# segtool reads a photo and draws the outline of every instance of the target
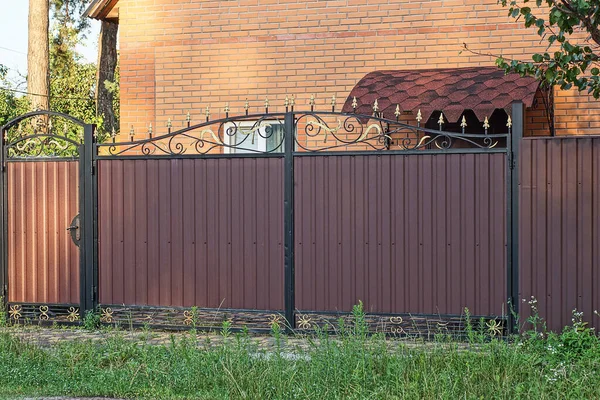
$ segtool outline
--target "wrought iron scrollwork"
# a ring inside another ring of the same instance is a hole
[[[172,120],[167,123],[168,133],[156,136],[150,124],[146,139],[137,139],[132,127],[129,141],[118,141],[113,134],[112,143],[96,144],[97,155],[113,157],[126,156],[187,156],[226,153],[247,153],[254,154],[283,153],[285,136],[293,140],[295,152],[352,151],[415,151],[420,150],[441,151],[459,148],[492,149],[499,146],[504,146],[510,133],[510,123],[507,132],[502,134],[488,134],[489,124],[486,119],[480,134],[466,133],[466,122],[465,117],[456,132],[444,130],[449,124],[441,112],[438,119],[439,130],[421,126],[422,114],[418,112],[413,125],[400,121],[400,108],[396,107],[395,119],[384,118],[375,102],[373,115],[364,115],[337,111],[325,112],[315,111],[312,102],[310,111],[295,111],[288,98],[285,113],[269,113],[269,103],[265,100],[265,113],[249,115],[246,107],[245,115],[231,117],[229,106],[224,107],[226,118],[211,120],[207,107],[206,122],[191,126],[189,114],[184,128],[171,132]],[[289,125],[293,132],[285,132]]]
[[[506,138],[510,134],[486,134],[472,134],[443,131],[441,123],[439,130],[425,128],[418,125],[411,125],[377,116],[373,116],[331,112],[320,113],[316,112],[307,112],[298,115],[296,122],[295,140],[297,147],[300,151],[316,152],[325,151],[336,151],[349,149],[362,150],[446,150],[457,147],[469,147],[483,149],[490,149],[498,146],[501,140]]]
[[[166,134],[128,142],[117,142],[113,137],[113,143],[97,144],[97,152],[101,156],[143,155],[148,156],[172,156],[205,154],[226,152],[227,153],[243,152],[248,153],[274,153],[283,151],[284,125],[282,114],[263,114],[259,115],[246,115],[239,117],[220,119],[186,127],[180,130]],[[257,141],[263,144],[269,145],[257,146]]]
[[[83,122],[77,120],[70,116],[50,111],[35,111],[21,116],[3,126],[2,138],[7,159],[35,158],[44,157],[76,157],[79,153],[79,147],[83,142]]]

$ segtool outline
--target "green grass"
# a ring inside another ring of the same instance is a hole
[[[153,345],[128,341],[122,332],[111,333],[101,342],[65,342],[49,348],[23,343],[11,331],[0,334],[0,397],[10,398],[35,395],[106,396],[127,398],[270,399],[506,399],[524,398],[541,399],[576,398],[600,398],[600,342],[593,332],[577,322],[559,335],[531,332],[513,343],[491,339],[479,334],[470,335],[470,343],[436,343],[420,346],[390,345],[390,340],[378,335],[368,336],[358,316],[356,325],[347,328],[337,337],[321,335],[311,340],[308,350],[290,350],[285,345],[286,338],[275,328],[273,334],[281,345],[268,350],[259,350],[256,339],[245,334],[233,334],[226,329],[224,344],[207,346],[197,342],[194,332],[173,340],[167,345]]]

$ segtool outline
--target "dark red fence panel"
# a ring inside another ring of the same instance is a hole
[[[461,314],[465,306],[476,315],[506,315],[506,155],[499,153],[478,153],[474,154],[329,156],[299,156],[295,161],[296,308],[305,311],[349,311],[361,299],[367,312],[397,313]]]
[[[520,297],[528,301],[534,295],[541,316],[547,319],[549,329],[560,331],[566,325],[571,324],[572,313],[574,309],[584,313],[585,320],[600,328],[593,311],[600,308],[600,138],[570,137],[566,138],[546,138],[524,139],[522,143],[522,157],[520,183]],[[529,314],[529,305],[522,304],[521,323]]]
[[[67,230],[72,220],[79,212],[79,163],[75,161],[38,161],[34,162],[7,162],[8,194],[8,278],[9,284],[8,301],[18,303],[63,303],[72,304],[79,303],[79,251]]]
[[[283,160],[279,158],[223,158],[219,159],[121,160],[99,160],[99,254],[100,304],[112,304],[277,310],[283,310]]]

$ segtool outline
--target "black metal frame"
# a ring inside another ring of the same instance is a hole
[[[147,138],[136,140],[133,131],[129,142],[117,142],[114,134],[108,143],[96,143],[94,131],[95,127],[62,114],[43,111],[26,114],[1,127],[2,137],[0,152],[0,165],[4,168],[6,157],[5,131],[20,120],[36,115],[57,115],[68,119],[84,128],[83,142],[79,148],[80,176],[81,256],[81,315],[98,308],[98,185],[96,167],[98,160],[133,159],[162,159],[275,157],[284,159],[284,202],[282,211],[284,215],[284,314],[287,327],[294,331],[299,313],[309,314],[315,312],[295,310],[294,235],[294,158],[299,157],[324,156],[408,155],[440,154],[503,153],[507,154],[507,298],[513,312],[518,312],[518,168],[519,144],[523,134],[523,103],[514,103],[512,110],[512,125],[508,123],[508,132],[503,134],[488,134],[488,126],[484,125],[482,134],[466,134],[464,126],[461,133],[443,131],[443,120],[438,130],[421,127],[419,119],[414,126],[396,120],[383,118],[376,110],[372,116],[332,111],[318,113],[311,104],[310,111],[295,111],[286,106],[286,113],[269,113],[268,106],[263,114],[248,114],[230,117],[227,109],[224,118],[211,120],[192,126],[188,117],[185,128],[172,132],[169,124],[167,134],[154,136],[150,128]],[[0,284],[6,302],[7,286],[7,184],[5,174],[0,173],[1,198],[0,207],[1,218],[0,240],[1,263]],[[273,148],[261,152],[244,146],[257,137],[266,140],[273,135],[272,123],[284,127],[284,136]],[[324,140],[317,147],[301,143],[301,138],[314,140]],[[513,314],[508,310],[508,331],[514,331],[515,325]],[[247,151],[240,154],[222,154],[227,147]],[[239,134],[246,135],[240,142],[231,144],[230,138]],[[241,127],[243,122],[252,122],[251,129]],[[60,159],[42,157],[33,160]]]

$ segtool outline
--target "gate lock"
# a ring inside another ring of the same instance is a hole
[[[67,229],[67,231],[69,231],[71,238],[74,244],[79,248],[81,235],[80,232],[80,217],[78,213],[73,219],[70,225]]]

